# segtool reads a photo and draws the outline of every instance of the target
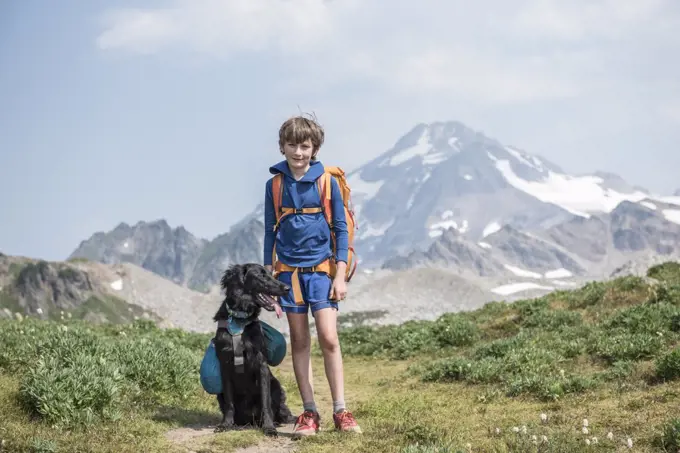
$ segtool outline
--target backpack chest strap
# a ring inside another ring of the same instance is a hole
[[[274,227],[274,231],[276,231],[280,225],[281,220],[285,217],[289,215],[312,214],[324,212],[322,207],[293,208],[291,207],[280,207],[278,217]]]

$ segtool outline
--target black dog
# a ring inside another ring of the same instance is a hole
[[[296,420],[287,406],[285,393],[280,383],[269,369],[265,339],[258,319],[261,309],[273,312],[275,300],[271,296],[281,296],[287,294],[291,288],[272,277],[270,272],[258,264],[232,265],[223,275],[220,285],[227,295],[213,319],[219,323],[215,338],[215,349],[220,363],[223,393],[216,395],[224,418],[214,431],[219,432],[246,426],[257,426],[262,428],[267,435],[278,435],[275,426],[286,423],[292,423]]]

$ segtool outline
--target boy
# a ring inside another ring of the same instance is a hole
[[[362,432],[353,415],[345,408],[343,366],[336,324],[338,305],[337,300],[343,300],[347,292],[345,278],[348,250],[348,234],[342,200],[338,182],[331,178],[331,193],[333,226],[336,239],[336,256],[333,255],[329,225],[322,213],[296,213],[282,217],[275,232],[276,219],[272,195],[272,178],[266,182],[264,222],[265,226],[264,251],[264,265],[272,271],[272,254],[275,242],[278,261],[287,267],[277,278],[292,287],[292,268],[297,268],[303,302],[296,303],[293,292],[279,300],[280,307],[286,314],[289,326],[294,373],[303,403],[303,413],[296,419],[294,435],[314,435],[319,431],[320,417],[314,400],[311,363],[311,342],[308,318],[310,308],[315,320],[319,343],[323,354],[325,371],[333,399],[333,416],[335,428],[341,431]],[[279,131],[279,149],[285,159],[269,169],[272,174],[283,174],[281,207],[314,208],[322,206],[316,180],[324,173],[323,165],[315,159],[324,140],[324,130],[315,121],[300,116],[291,118],[283,123]],[[332,279],[327,273],[314,269],[329,259],[336,259],[337,268],[336,277]]]

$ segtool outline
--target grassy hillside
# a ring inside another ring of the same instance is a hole
[[[331,402],[318,349],[314,356],[315,383],[324,431],[319,436],[296,443],[299,452],[396,452],[400,453],[499,452],[679,451],[680,439],[680,263],[666,263],[649,269],[649,279],[625,277],[607,282],[592,282],[575,291],[561,291],[511,304],[491,303],[473,312],[445,315],[433,322],[411,322],[400,326],[343,328],[341,337],[346,369],[346,399],[365,431],[362,436],[344,436],[332,432]],[[166,439],[165,432],[176,427],[215,424],[219,419],[216,401],[201,390],[197,371],[209,336],[155,328],[150,322],[97,326],[74,320],[39,321],[31,319],[0,321],[0,435],[9,451],[198,452],[226,451],[266,440],[255,430],[197,437],[177,442]],[[274,371],[286,387],[293,412],[301,408],[289,358]]]

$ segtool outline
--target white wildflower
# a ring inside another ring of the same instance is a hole
[[[596,437],[592,437],[592,439],[591,439],[593,444],[598,444],[598,438]]]
[[[532,441],[535,445],[538,441],[538,439],[536,435],[532,435]]]
[[[522,425],[522,433],[525,434],[527,433],[527,429],[526,425]]]
[[[515,427],[512,428],[512,431],[516,433],[517,433],[521,430],[519,428],[515,426]]]
[[[543,435],[542,437],[542,441],[543,443],[547,443],[548,441],[548,439],[546,435]]]
[[[564,369],[560,369],[560,372],[559,370],[561,377],[563,377],[564,379],[565,375],[565,371]]]
[[[587,445],[590,445],[591,443],[590,439],[587,439],[586,437],[585,442]]]
[[[589,432],[588,428],[584,426],[582,429],[583,434],[586,434],[586,436]]]
[[[633,448],[633,442],[631,438],[628,438],[627,440],[627,444],[628,448]]]
[[[67,318],[71,319],[72,317],[72,313],[70,312],[67,313]]]
[[[495,430],[495,432],[498,436],[501,432],[500,428],[496,427]]]
[[[472,450],[472,445],[469,443],[467,443],[466,446],[467,451],[471,452]]]
[[[548,418],[547,414],[543,413],[540,414],[541,421],[545,423],[546,421],[547,423],[547,418]]]
[[[614,433],[610,432],[607,435],[607,437],[609,440],[613,440],[614,435],[612,434]]]
[[[18,332],[22,335],[25,333],[23,332],[25,331],[21,330]]]
[[[584,427],[588,427],[589,425],[588,419],[585,419],[584,417],[583,421],[583,425]]]
[[[43,314],[43,310],[41,308],[37,308],[36,313],[37,311],[37,314],[41,315]]]

